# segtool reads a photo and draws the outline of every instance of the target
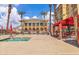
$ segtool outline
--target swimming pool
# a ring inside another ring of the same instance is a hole
[[[13,42],[24,41],[29,41],[31,39],[27,37],[23,38],[8,38],[0,40],[0,42]]]

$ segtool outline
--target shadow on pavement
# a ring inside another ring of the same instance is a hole
[[[63,41],[65,42],[76,47],[79,47],[77,43],[77,40],[67,40]]]

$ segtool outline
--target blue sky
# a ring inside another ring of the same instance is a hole
[[[30,16],[28,17],[37,16],[41,16],[40,13],[40,12],[44,11],[48,12],[49,10],[49,5],[47,4],[21,4],[16,7],[19,13],[19,11],[22,11],[27,13],[23,16]],[[52,12],[53,10],[53,5],[52,7]]]
[[[25,20],[32,18],[39,19],[43,19],[45,18],[41,16],[40,13],[41,12],[43,11],[48,12],[47,17],[46,15],[46,20],[50,19],[49,18],[49,5],[47,4],[13,4],[13,6],[11,10],[10,19],[10,24],[12,24],[14,28],[15,27],[20,26],[21,23],[18,21],[22,19],[21,18],[19,14],[17,13],[20,11],[26,12],[26,13],[23,17],[25,18],[23,19],[27,19]],[[8,8],[8,4],[0,4],[0,25],[2,25],[5,29],[6,27],[7,22]],[[52,14],[53,12],[53,5],[52,7]],[[53,17],[52,16],[52,18],[53,18]]]

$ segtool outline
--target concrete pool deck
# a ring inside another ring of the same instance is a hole
[[[22,42],[0,42],[0,55],[54,55],[63,54],[61,55],[68,54],[79,54],[79,48],[76,47],[66,43],[61,40],[59,40],[55,38],[48,35],[35,35],[32,34],[28,35],[16,35],[16,37],[30,37],[32,38],[28,41]]]

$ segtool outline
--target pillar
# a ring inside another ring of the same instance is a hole
[[[52,27],[51,33],[52,31],[52,35],[54,35],[54,25],[52,25],[52,26],[51,29]]]
[[[74,22],[75,34],[75,38],[77,41],[79,47],[79,43],[78,32],[78,22],[77,17],[74,18]]]
[[[62,39],[62,24],[60,22],[59,27],[59,39]]]

